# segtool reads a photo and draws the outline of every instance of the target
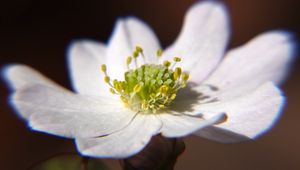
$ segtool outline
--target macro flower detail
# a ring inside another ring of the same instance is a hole
[[[125,158],[140,152],[147,144],[154,135],[160,134],[165,137],[174,138],[192,134],[224,143],[238,142],[257,138],[272,127],[280,115],[284,101],[284,97],[277,85],[284,81],[295,53],[295,43],[291,34],[285,31],[272,31],[259,35],[244,45],[231,50],[225,53],[230,33],[230,25],[226,8],[222,3],[214,1],[198,2],[187,11],[182,29],[178,37],[172,45],[162,50],[154,32],[143,22],[133,17],[124,18],[117,21],[114,31],[107,45],[102,43],[86,40],[73,42],[68,51],[68,61],[72,84],[75,92],[70,91],[50,80],[34,69],[24,65],[9,65],[3,71],[3,76],[9,85],[12,91],[10,102],[22,118],[28,122],[30,127],[34,130],[69,138],[74,138],[79,152],[84,155],[95,157]]]
[[[126,61],[128,71],[125,72],[124,77],[124,81],[119,81],[115,79],[111,82],[110,78],[107,73],[107,69],[105,64],[101,65],[101,70],[105,75],[104,80],[111,88],[109,89],[112,94],[120,95],[120,99],[122,100],[126,107],[130,108],[133,111],[139,112],[140,114],[145,113],[156,113],[158,110],[166,108],[176,97],[176,92],[182,88],[186,87],[186,83],[189,77],[189,73],[182,73],[182,69],[179,67],[174,68],[177,62],[181,61],[181,57],[174,57],[174,62],[171,67],[171,62],[167,60],[162,63],[164,64],[144,64],[138,68],[137,59],[140,54],[144,58],[143,49],[137,46],[133,54],[134,61],[135,65],[135,69],[129,69],[133,58],[129,56]],[[157,52],[157,57],[161,56],[162,52],[159,48]]]

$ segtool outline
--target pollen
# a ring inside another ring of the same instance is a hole
[[[101,65],[101,71],[105,74],[104,81],[110,86],[109,91],[114,95],[119,95],[121,100],[125,106],[134,111],[137,111],[143,113],[156,113],[163,109],[168,108],[172,101],[176,99],[176,95],[178,91],[186,86],[187,81],[189,77],[189,74],[185,72],[179,66],[173,69],[177,62],[181,62],[181,58],[177,57],[173,57],[173,63],[167,60],[160,64],[151,64],[145,62],[145,58],[142,47],[136,46],[132,54],[133,57],[129,56],[126,60],[127,70],[124,74],[124,80],[120,81],[115,79],[111,80],[106,71],[106,65]],[[141,65],[137,65],[137,60],[140,56],[144,59],[144,64]],[[157,51],[156,57],[161,57],[163,52],[160,48]],[[130,69],[131,61],[134,60],[135,69]],[[169,66],[172,64],[172,67]]]

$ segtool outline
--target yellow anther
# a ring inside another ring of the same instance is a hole
[[[143,50],[140,46],[136,46],[136,50],[138,53],[142,53],[143,51]]]
[[[105,75],[104,80],[107,84],[108,83],[110,82],[110,77],[106,76]]]
[[[173,75],[174,80],[177,80],[181,75],[182,71],[180,67],[176,67]]]
[[[136,58],[139,56],[139,52],[138,51],[134,51],[133,53],[133,57]]]
[[[163,62],[163,65],[167,67],[168,67],[172,64],[167,60]]]
[[[109,89],[112,94],[116,94],[115,90],[112,88]]]
[[[113,85],[114,87],[118,85],[118,80],[114,79],[113,81]]]
[[[189,78],[189,74],[187,73],[183,73],[182,76],[182,80],[186,82]]]
[[[160,88],[160,92],[164,94],[166,94],[168,92],[169,88],[170,87],[166,85],[162,85]]]
[[[122,90],[122,84],[115,79],[113,81],[113,87],[114,87],[116,91],[121,92]]]
[[[161,57],[163,52],[163,50],[162,49],[158,49],[156,55],[158,56],[156,57]]]
[[[101,71],[105,73],[106,73],[107,69],[105,64],[102,64],[101,67]]]
[[[180,62],[181,60],[181,58],[179,57],[175,57],[172,59],[176,62]]]
[[[128,56],[126,62],[127,66],[128,65],[132,62],[132,57],[130,56]]]
[[[136,84],[134,87],[133,91],[136,93],[140,92],[142,88],[143,87],[139,84]]]
[[[180,86],[181,88],[185,88],[186,87],[186,83],[182,83]]]
[[[173,93],[170,98],[172,100],[174,100],[176,98],[176,94],[174,93]]]

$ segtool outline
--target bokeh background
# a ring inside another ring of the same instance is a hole
[[[62,1],[56,0],[13,0],[0,2],[0,67],[10,63],[23,63],[35,68],[65,87],[70,88],[65,57],[67,47],[71,40],[86,38],[106,42],[110,35],[117,17],[132,15],[137,16],[147,22],[155,31],[159,37],[164,47],[173,42],[181,28],[182,21],[185,11],[197,0],[112,0],[108,1],[92,0],[66,0]],[[300,108],[299,103],[300,73],[299,62],[295,61],[294,66],[289,78],[283,86],[288,101],[283,114],[279,122],[269,133],[254,141],[237,144],[222,144],[190,136],[185,139],[186,145],[186,150],[180,157],[176,165],[176,170],[220,169],[225,170],[296,170],[300,169]],[[7,104],[8,91],[3,81],[0,81],[0,169],[11,170],[19,170],[26,169],[37,162],[57,153],[66,152],[75,152],[73,141],[31,131],[24,122],[20,120]],[[268,30],[282,28],[292,30],[299,38],[300,28],[300,14],[299,10],[300,4],[299,0],[225,0],[224,2],[228,7],[232,20],[232,39],[230,47],[235,47],[246,42],[256,35]],[[118,162],[114,160],[106,160],[113,169],[118,169]]]

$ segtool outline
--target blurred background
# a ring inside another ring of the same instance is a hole
[[[22,63],[35,68],[65,87],[70,88],[65,57],[67,45],[73,40],[85,38],[106,42],[110,35],[117,17],[132,15],[137,16],[147,22],[155,31],[164,47],[172,43],[180,30],[185,11],[197,0],[124,0],[120,1],[116,0],[105,1],[95,0],[66,0],[62,1],[54,0],[11,0],[0,2],[0,67],[10,63]],[[185,138],[186,150],[180,157],[176,165],[176,170],[197,170],[201,169],[210,170],[218,169],[227,170],[283,170],[300,170],[300,109],[299,104],[300,96],[300,69],[299,60],[294,62],[294,67],[289,78],[283,86],[288,101],[283,114],[278,124],[268,133],[254,141],[237,144],[222,144],[195,137],[189,137]],[[57,137],[31,131],[24,122],[19,119],[7,103],[8,90],[2,80],[0,86],[0,168],[7,170],[19,170],[26,169],[34,164],[55,154],[65,152],[76,152],[73,141]],[[232,40],[229,48],[241,45],[260,33],[274,29],[283,28],[288,29],[300,36],[300,14],[299,10],[300,4],[299,0],[224,0],[231,14],[232,26]],[[105,160],[114,169],[118,169],[118,160]]]

